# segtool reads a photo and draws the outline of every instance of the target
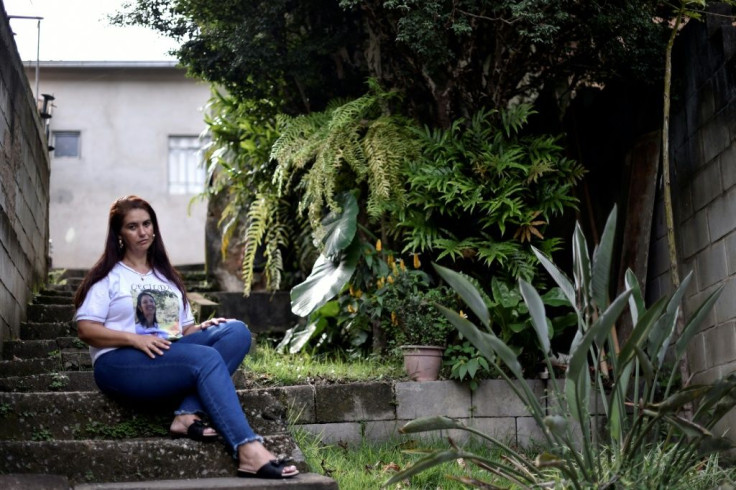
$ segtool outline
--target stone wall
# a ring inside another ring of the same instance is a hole
[[[18,337],[20,322],[25,319],[26,304],[30,302],[33,290],[45,281],[48,268],[49,242],[48,216],[49,212],[49,185],[50,169],[45,134],[38,116],[31,89],[22,67],[2,1],[0,0],[0,356],[3,340]]]
[[[694,277],[685,301],[685,313],[690,315],[711,291],[720,286],[725,286],[722,296],[694,339],[688,351],[689,365],[694,382],[709,381],[736,370],[736,282],[731,280],[736,274],[736,122],[736,30],[730,23],[731,9],[727,7],[718,12],[727,16],[708,15],[704,22],[691,22],[680,35],[676,47],[673,75],[673,109],[671,123],[672,188],[675,213],[677,243],[682,277],[690,271]],[[647,295],[651,300],[671,291],[670,267],[667,248],[663,206],[660,197],[653,229]],[[736,414],[731,414],[729,424],[736,422]]]

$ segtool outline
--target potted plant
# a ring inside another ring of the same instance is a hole
[[[455,294],[445,286],[432,287],[426,274],[418,270],[408,271],[401,262],[394,274],[389,277],[383,297],[383,309],[386,318],[383,323],[389,343],[401,350],[404,360],[404,366],[410,378],[416,381],[437,380],[448,337],[453,330],[453,325],[434,306],[438,303],[448,307],[453,307]]]

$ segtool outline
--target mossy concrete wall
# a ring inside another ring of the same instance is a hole
[[[2,0],[0,0],[0,350],[4,340],[18,337],[20,324],[25,318],[26,305],[30,302],[34,288],[45,282],[48,268],[49,240],[48,216],[49,212],[49,188],[50,168],[45,135],[30,86],[22,67]]]
[[[525,406],[503,380],[487,380],[481,382],[477,390],[471,391],[467,385],[452,381],[408,382],[383,382],[331,385],[301,386],[281,388],[291,418],[296,426],[321,437],[324,443],[357,444],[362,441],[383,442],[399,437],[398,429],[411,420],[426,416],[449,416],[494,437],[522,446],[542,440],[544,436]],[[456,441],[465,442],[470,435],[467,431],[425,432],[424,437],[436,438],[450,436]],[[530,380],[529,385],[538,396],[542,406],[546,406],[545,383],[540,380]],[[412,433],[411,438],[423,437]]]

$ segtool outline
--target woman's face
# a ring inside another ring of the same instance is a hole
[[[141,298],[141,309],[145,317],[149,319],[153,318],[156,312],[156,305],[154,299],[149,295],[143,295]]]
[[[126,252],[146,252],[153,242],[153,237],[154,231],[152,221],[148,212],[142,209],[132,209],[124,217],[122,226],[120,231],[120,235],[124,243]]]

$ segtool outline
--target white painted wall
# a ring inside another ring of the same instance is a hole
[[[56,158],[51,152],[50,217],[52,267],[89,268],[101,254],[105,239],[109,209],[112,202],[122,195],[137,194],[150,202],[156,211],[162,235],[173,265],[204,263],[204,228],[207,201],[198,201],[187,211],[192,195],[168,195],[168,136],[199,135],[205,128],[202,110],[210,95],[209,85],[185,77],[184,70],[175,68],[172,63],[150,62],[41,62],[39,92],[55,96],[51,131],[81,131],[81,158]],[[33,87],[35,68],[27,65],[26,72]]]

